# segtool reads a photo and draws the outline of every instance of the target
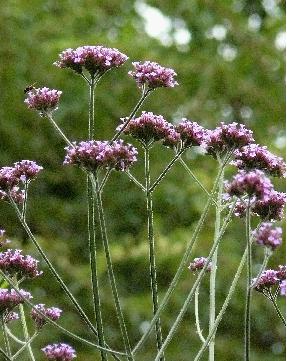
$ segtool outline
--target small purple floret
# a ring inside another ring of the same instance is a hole
[[[203,269],[207,262],[207,258],[203,257],[198,257],[200,258],[195,258],[190,264],[188,268],[191,272],[195,272]],[[210,261],[206,269],[207,272],[210,272],[211,270],[212,264]]]
[[[274,227],[273,223],[265,222],[267,223],[262,223],[258,230],[254,231],[253,235],[254,235],[256,243],[270,248],[274,250],[279,246],[282,244],[282,228],[280,227]]]
[[[62,93],[61,91],[45,87],[43,88],[35,88],[28,92],[28,95],[24,102],[26,103],[29,109],[35,110],[39,111],[41,116],[45,116],[48,114],[50,114],[58,108],[58,105],[60,97]]]
[[[70,361],[74,358],[76,357],[76,353],[74,349],[70,346],[66,344],[62,343],[58,344],[56,344],[48,345],[42,349],[45,355],[48,360],[61,361]]]
[[[177,75],[173,69],[164,67],[155,62],[146,61],[144,62],[134,62],[132,63],[135,69],[134,71],[130,71],[128,74],[135,79],[137,83],[140,88],[145,85],[152,90],[159,87],[163,87],[172,88],[179,84],[177,82],[175,79],[176,75]]]
[[[197,122],[193,122],[185,118],[183,118],[181,122],[176,126],[176,131],[179,133],[184,146],[186,147],[195,146],[199,146],[203,145],[206,141],[207,134],[207,130],[198,124]]]
[[[253,282],[256,282],[254,285],[255,290],[259,292],[269,291],[272,287],[279,284],[279,281],[276,270],[267,270],[262,273],[257,282],[256,281],[256,279],[253,279]]]
[[[34,161],[26,160],[21,160],[23,161],[16,162],[14,165],[14,172],[15,176],[21,180],[23,182],[28,182],[35,179],[40,171],[44,168],[40,166]]]
[[[62,312],[62,310],[56,307],[52,307],[48,308],[43,304],[37,304],[39,305],[35,305],[31,312],[31,316],[35,323],[38,329],[41,329],[47,322],[45,318],[39,313],[36,310],[40,311],[53,321],[57,321],[60,317]]]
[[[66,147],[67,153],[63,164],[79,165],[84,167],[90,171],[95,171],[100,167],[109,169],[113,169],[121,171],[127,170],[137,159],[137,150],[130,144],[126,144],[121,140],[110,143],[109,141],[83,141],[78,143],[74,142],[73,146]]]
[[[271,192],[264,196],[264,198],[256,201],[252,208],[252,211],[256,214],[261,217],[262,220],[267,221],[282,220],[284,213],[284,208],[286,200],[286,194],[281,192],[278,192],[274,190],[271,191]]]
[[[19,290],[20,296],[14,289],[8,290],[10,289],[6,289],[2,288],[4,289],[0,289],[0,315],[4,312],[10,312],[15,307],[24,302],[24,299],[30,300],[32,297],[30,293],[23,290]]]

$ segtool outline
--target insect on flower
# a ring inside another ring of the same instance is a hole
[[[29,85],[24,88],[24,94],[25,94],[33,90],[34,88],[35,90],[35,84],[36,86],[37,82],[32,83],[34,84]]]

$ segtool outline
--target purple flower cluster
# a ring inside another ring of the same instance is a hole
[[[272,270],[272,269],[264,271],[259,278],[257,282],[256,283],[256,279],[253,280],[255,290],[259,292],[270,292],[273,286],[275,286],[280,287],[281,295],[285,295],[286,293],[286,266],[280,265],[277,270]]]
[[[207,131],[206,144],[205,146],[207,153],[213,155],[215,158],[217,155],[221,156],[225,154],[226,152],[235,150],[254,142],[253,136],[253,132],[245,127],[245,125],[234,122],[229,124],[225,124],[224,122],[221,122],[219,127],[212,130]]]
[[[57,321],[60,317],[62,312],[62,310],[56,307],[52,307],[48,308],[43,304],[37,304],[39,305],[35,305],[31,312],[31,316],[35,323],[37,328],[40,329],[47,323],[46,319],[39,313],[36,311],[40,311],[53,321]]]
[[[20,304],[24,302],[24,299],[31,299],[32,297],[30,293],[23,290],[19,290],[20,296],[14,289],[10,289],[12,290],[2,288],[1,290],[0,288],[0,314],[2,314],[5,312],[10,312],[14,308]]]
[[[119,67],[127,61],[128,57],[117,49],[113,48],[109,48],[102,46],[83,46],[75,49],[70,48],[65,50],[61,53],[59,55],[60,60],[54,63],[57,67],[64,68],[70,68],[77,73],[81,74],[84,69],[89,72],[92,77],[96,74],[102,75],[110,69]]]
[[[18,320],[19,318],[19,314],[16,312],[10,312],[6,314],[4,318],[4,322],[7,323],[11,322],[12,321]]]
[[[191,272],[195,272],[203,269],[207,262],[207,258],[203,257],[198,257],[200,258],[195,258],[190,264],[188,268]],[[212,264],[210,261],[206,269],[207,272],[210,272],[211,270]]]
[[[175,78],[177,75],[173,69],[164,67],[155,62],[147,61],[143,62],[134,62],[132,63],[135,69],[134,71],[130,71],[128,74],[135,79],[139,87],[144,87],[142,86],[147,85],[148,89],[152,90],[159,87],[165,87],[170,88],[174,87],[178,84]]]
[[[257,243],[257,244],[265,246],[270,248],[274,250],[279,246],[282,244],[282,228],[280,227],[274,227],[273,223],[265,222],[267,223],[262,223],[258,230],[253,232],[253,234]]]
[[[188,119],[184,118],[183,118],[181,122],[176,126],[176,131],[179,133],[184,146],[185,147],[195,146],[199,146],[204,145],[207,139],[207,135],[208,133],[206,129],[201,126],[196,122],[189,121]]]
[[[48,360],[61,361],[70,361],[74,358],[76,357],[76,353],[74,349],[70,346],[66,344],[62,343],[58,344],[56,344],[48,345],[42,349],[45,355]]]
[[[62,93],[61,91],[45,87],[43,88],[35,88],[28,92],[28,95],[24,102],[26,103],[29,109],[35,110],[39,111],[41,116],[46,116],[46,115],[51,113],[57,109],[60,97]]]
[[[21,250],[15,250],[9,249],[6,251],[0,253],[0,269],[4,272],[11,276],[17,276],[18,281],[23,278],[34,278],[40,276],[43,272],[38,270],[38,264],[39,262],[29,255],[23,255]]]
[[[109,141],[82,141],[78,143],[74,142],[73,146],[66,147],[67,153],[63,164],[79,165],[84,167],[90,171],[95,171],[100,167],[122,171],[127,170],[137,159],[137,150],[130,144],[126,144],[121,140],[110,143]]]
[[[0,199],[7,201],[9,201],[9,194],[16,203],[23,203],[25,196],[24,190],[20,189],[19,186],[24,182],[29,182],[35,179],[38,174],[43,168],[33,161],[27,160],[22,160],[22,161],[15,163],[13,167],[4,167],[0,168]]]
[[[250,144],[243,147],[235,152],[235,160],[233,163],[240,169],[250,170],[255,169],[259,169],[263,171],[272,176],[283,177],[286,171],[286,165],[284,161],[281,157],[276,156],[266,149],[267,147],[254,144]]]
[[[273,190],[266,195],[265,195],[263,199],[256,200],[252,207],[252,211],[257,215],[261,217],[262,218],[260,219],[273,221],[274,220],[282,220],[284,213],[284,208],[286,200],[286,194],[281,192],[278,192],[274,190]]]
[[[251,172],[247,172],[243,171],[240,171],[234,176],[232,181],[225,184],[226,190],[229,195],[232,196],[243,197],[241,196],[247,195],[250,197],[255,196],[259,198],[262,198],[268,194],[273,190],[273,186],[269,179],[265,176],[263,172],[259,170],[249,171]]]
[[[162,115],[156,115],[151,112],[147,112],[143,111],[140,117],[132,119],[128,124],[124,130],[124,133],[130,135],[146,144],[150,143],[152,141],[158,141],[162,140],[164,144],[166,141],[174,145],[180,140],[180,136],[175,130],[172,124],[166,121]],[[120,125],[116,130],[120,131],[123,125]],[[123,124],[124,124],[127,118],[122,118]],[[173,143],[171,139],[174,139]]]

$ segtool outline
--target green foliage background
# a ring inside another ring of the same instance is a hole
[[[28,220],[38,239],[85,309],[92,316],[86,228],[86,198],[84,177],[79,170],[62,166],[64,154],[63,144],[45,119],[26,109],[23,103],[25,86],[36,81],[38,86],[46,86],[63,90],[63,96],[55,118],[71,139],[77,140],[87,138],[87,89],[82,79],[71,72],[52,66],[59,52],[68,47],[99,44],[118,48],[131,58],[126,65],[106,75],[96,90],[96,131],[98,139],[110,139],[121,117],[127,116],[140,95],[133,80],[126,75],[134,60],[153,60],[177,70],[180,86],[174,89],[162,89],[154,92],[143,108],[163,115],[171,122],[186,116],[212,129],[221,120],[242,122],[254,130],[257,143],[266,145],[279,156],[284,152],[284,54],[281,40],[284,29],[284,2],[279,0],[216,0],[162,0],[143,2],[108,0],[104,1],[80,0],[12,0],[1,4],[1,54],[0,160],[1,166],[23,159],[34,159],[45,168],[38,180],[34,182],[30,192]],[[132,343],[137,341],[145,324],[151,317],[148,272],[148,254],[146,236],[145,206],[143,197],[125,175],[117,173],[112,176],[104,193],[104,201],[114,262]],[[177,163],[154,195],[156,238],[158,258],[159,287],[162,295],[167,287],[203,208],[206,197]],[[252,361],[284,360],[284,332],[270,304],[260,294],[254,294],[252,310]],[[216,347],[217,361],[242,360],[243,345],[244,275],[219,329]],[[228,230],[220,248],[217,295],[218,305],[222,304],[244,248],[243,221],[236,219]],[[35,302],[61,306],[65,310],[61,323],[83,337],[91,336],[66,300],[42,262],[45,273],[39,280],[23,285],[33,291]],[[167,352],[167,360],[176,361],[192,360],[200,345],[195,332],[193,309],[192,305]],[[115,347],[122,348],[114,312],[103,255],[100,254],[100,278],[106,335],[109,342]],[[13,240],[12,247],[20,247],[37,257],[37,255],[8,205],[2,203],[0,208],[1,224]],[[98,360],[99,356],[90,349],[69,339],[48,326],[34,343],[38,361],[44,358],[38,350],[49,342],[65,341],[75,345],[79,360]],[[163,316],[164,334],[166,334],[192,285],[193,276],[187,272]],[[185,157],[204,184],[210,189],[216,170],[215,161],[192,150]],[[213,217],[212,212],[201,234],[194,256],[207,255],[212,241]],[[157,175],[172,156],[172,152],[158,146],[153,153],[153,177]],[[204,280],[201,290],[201,322],[205,336],[208,328],[208,281]],[[151,339],[140,355],[139,360],[153,360],[154,343]],[[269,265],[274,266],[284,262],[283,247],[275,253]],[[263,248],[254,248],[255,271],[263,260]],[[143,173],[142,156],[133,171],[141,178]],[[284,182],[276,181],[277,188],[283,190]]]

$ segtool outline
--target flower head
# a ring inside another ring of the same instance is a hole
[[[147,112],[143,111],[140,117],[132,119],[128,124],[124,130],[124,133],[132,136],[137,139],[142,141],[147,144],[153,141],[157,141],[161,140],[165,141],[169,136],[170,138],[171,133],[174,129],[172,124],[166,121],[162,115],[156,115],[151,112]],[[116,129],[121,131],[122,124]],[[123,117],[123,124],[127,120]]]
[[[0,189],[0,199],[4,201],[10,202],[10,198],[11,197],[16,204],[21,204],[24,202],[25,198],[25,191],[20,189],[18,188],[20,187],[13,187],[9,192],[9,195],[8,196],[8,193]]]
[[[284,281],[280,282],[280,295],[282,296],[286,296],[286,280],[282,280]]]
[[[24,278],[34,278],[40,276],[43,272],[38,270],[38,264],[39,262],[29,255],[23,255],[21,250],[15,250],[9,249],[6,251],[0,253],[0,269],[4,272],[11,276],[15,276],[16,275],[18,279]]]
[[[213,155],[215,158],[218,154],[220,156],[224,155],[227,151],[233,151],[251,143],[254,142],[253,136],[253,132],[245,127],[245,125],[234,122],[229,124],[225,124],[224,122],[221,122],[219,127],[212,130],[207,131],[207,138],[205,147],[207,151],[207,153]]]
[[[176,131],[179,133],[185,147],[196,146],[198,146],[203,145],[206,140],[207,133],[206,129],[205,129],[196,122],[189,121],[188,119],[184,118],[183,118],[181,122],[176,126]]]
[[[257,282],[256,283],[256,279],[252,280],[255,282],[254,287],[255,290],[259,292],[269,291],[272,287],[279,284],[279,281],[276,270],[267,270],[262,273]]]
[[[38,329],[41,329],[47,322],[45,318],[39,313],[38,314],[37,310],[40,311],[53,321],[57,321],[60,317],[62,312],[62,310],[56,307],[52,307],[48,308],[43,304],[39,304],[34,306],[34,307],[31,311],[31,316],[35,323]]]
[[[190,271],[195,272],[203,269],[207,262],[207,258],[203,257],[198,257],[200,258],[195,258],[190,264],[188,268]],[[206,269],[206,271],[210,272],[211,270],[212,264],[210,261]]]
[[[282,228],[280,227],[274,227],[273,223],[265,222],[267,223],[262,223],[262,224],[259,228],[259,229],[253,232],[257,244],[266,246],[274,250],[279,246],[281,245],[282,241]]]
[[[286,171],[286,165],[284,161],[281,157],[276,156],[266,149],[267,147],[254,144],[250,144],[243,147],[239,150],[235,152],[235,160],[233,163],[240,169],[250,170],[255,169],[259,169],[263,171],[272,176],[283,177]]]
[[[39,111],[41,116],[45,116],[50,113],[51,113],[57,109],[58,107],[59,100],[62,93],[61,91],[45,87],[43,88],[35,88],[28,92],[28,96],[24,101],[27,105],[29,109],[31,109]]]
[[[73,69],[76,73],[82,73],[83,69],[87,70],[93,77],[96,74],[103,75],[107,71],[113,68],[116,68],[120,66],[125,63],[128,58],[125,54],[121,53],[118,49],[113,48],[109,48],[102,46],[84,46],[76,48],[75,50],[69,48],[62,52],[59,56],[61,59],[53,64],[61,68],[69,68]]]
[[[130,71],[128,74],[135,79],[139,87],[146,85],[150,89],[152,90],[159,87],[166,87],[171,88],[179,84],[177,82],[175,79],[176,75],[177,75],[173,69],[163,67],[157,63],[149,61],[143,62],[134,62],[132,63],[135,69],[134,71]]]
[[[1,290],[0,288],[0,314],[4,313],[5,312],[10,312],[14,308],[20,304],[24,302],[24,299],[31,299],[32,297],[30,293],[23,290],[19,290],[20,296],[14,289],[10,289],[12,290],[2,288]]]
[[[95,171],[100,167],[122,171],[124,171],[130,167],[136,160],[137,150],[130,144],[126,144],[121,140],[110,143],[109,141],[83,141],[78,143],[74,143],[73,146],[66,147],[67,153],[64,162],[64,164],[80,165],[91,171]]]
[[[44,168],[40,166],[36,163],[36,162],[28,160],[23,160],[14,164],[14,173],[17,178],[24,182],[30,181],[35,179],[40,171]]]
[[[5,167],[7,166],[0,168],[0,189],[4,191],[9,191],[19,183],[19,177],[15,174],[15,170],[14,167]]]
[[[273,190],[273,186],[269,179],[265,176],[263,172],[258,170],[248,172],[240,171],[234,176],[232,181],[225,184],[226,189],[227,193],[231,196],[235,196],[240,197],[246,195],[250,197],[255,195],[256,197],[261,198],[268,194]]]
[[[76,353],[74,349],[70,346],[66,344],[62,343],[58,344],[56,344],[48,345],[42,349],[47,359],[57,361],[70,361],[74,358],[76,357]]]
[[[286,196],[285,193],[279,192],[272,190],[271,192],[264,196],[264,198],[256,201],[252,208],[252,211],[256,214],[262,218],[260,219],[272,221],[275,220],[281,220],[283,217],[283,213],[286,200]]]
[[[12,321],[18,320],[19,318],[19,314],[16,312],[10,312],[6,314],[4,318],[4,322],[7,323],[11,322]]]
[[[286,280],[286,266],[284,265],[279,265],[277,271],[277,276],[280,281]]]

